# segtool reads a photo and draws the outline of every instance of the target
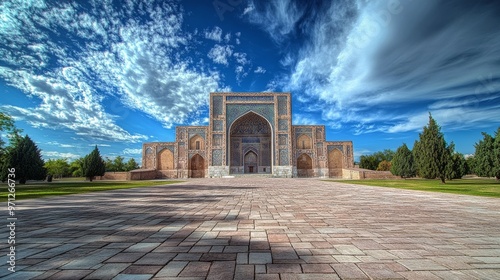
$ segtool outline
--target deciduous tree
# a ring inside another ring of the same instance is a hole
[[[134,158],[130,158],[127,162],[125,166],[125,170],[128,171],[134,170],[139,168],[139,166],[135,160]]]
[[[47,170],[47,174],[52,175],[52,176],[61,178],[69,175],[69,168],[70,166],[66,159],[50,159],[45,163],[45,167]]]

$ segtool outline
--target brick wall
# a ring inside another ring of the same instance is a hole
[[[364,169],[356,168],[352,168],[354,169],[342,169],[342,178],[345,179],[352,179],[356,180],[363,179],[400,179],[400,177],[398,176],[393,175],[390,171],[376,171]]]

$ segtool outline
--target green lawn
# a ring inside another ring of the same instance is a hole
[[[51,183],[44,182],[27,184],[24,185],[16,184],[15,189],[15,199],[18,200],[23,199],[38,198],[46,196],[62,195],[84,193],[109,190],[133,188],[139,187],[165,185],[182,182],[183,181],[147,181],[149,180],[141,181],[95,181],[91,182],[85,181],[75,181],[72,179],[63,179],[61,180],[57,180]],[[0,188],[0,201],[7,201],[8,193],[8,189],[7,182],[2,183],[3,187]]]
[[[339,182],[354,184],[374,186],[387,187],[403,189],[417,190],[439,192],[459,194],[494,197],[500,197],[500,183],[494,179],[465,179],[446,181],[446,184],[442,184],[439,180],[418,179],[396,180],[386,179],[386,180],[381,179],[379,180],[350,180],[334,181]]]

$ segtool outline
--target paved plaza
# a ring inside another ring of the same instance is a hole
[[[8,279],[128,279],[273,279],[500,279],[500,199],[361,186],[312,179],[228,178],[224,179],[191,179],[183,183],[167,186],[131,189],[18,201],[16,229],[16,273],[10,273],[6,264],[7,240],[8,231],[2,229],[2,268],[0,275]]]

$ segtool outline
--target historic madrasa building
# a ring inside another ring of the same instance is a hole
[[[239,174],[267,174],[274,177],[342,177],[342,169],[354,167],[352,141],[326,141],[325,136],[325,125],[292,125],[291,98],[290,93],[250,93],[216,92],[210,94],[210,120],[208,126],[176,126],[176,142],[155,142],[143,144],[142,169],[156,170],[156,178],[193,178],[235,176]]]

